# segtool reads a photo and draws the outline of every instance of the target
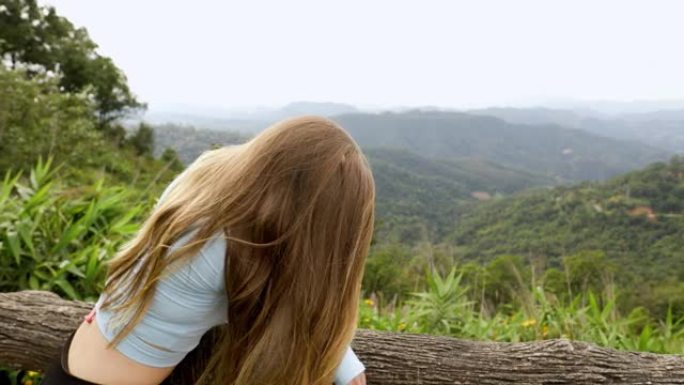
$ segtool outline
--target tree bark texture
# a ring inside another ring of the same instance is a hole
[[[392,385],[415,384],[433,385],[460,384],[655,384],[684,384],[684,356],[616,351],[586,343],[561,339],[526,343],[500,343],[463,340],[447,337],[358,330],[352,346],[366,367],[367,380],[369,385]],[[65,300],[52,293],[39,291],[24,291],[13,293],[0,293],[0,363],[11,367],[38,370],[57,355],[62,344],[92,307],[90,303]],[[170,384],[191,384],[198,374],[201,364],[211,352],[214,331],[206,335],[199,347],[185,358],[165,383]]]

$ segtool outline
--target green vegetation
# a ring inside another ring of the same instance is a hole
[[[93,113],[94,105],[88,96],[82,93],[62,92],[55,79],[39,75],[28,77],[24,70],[13,71],[0,66],[0,155],[0,173],[4,173],[10,169],[28,171],[39,157],[51,157],[55,163],[64,164],[60,171],[64,179],[76,185],[82,182],[91,183],[105,174],[117,181],[145,186],[154,180],[169,181],[173,174],[173,161],[156,160],[151,157],[153,138],[149,128],[142,123],[134,134],[120,140],[107,137],[114,129],[104,131],[98,128],[98,117]]]
[[[36,76],[31,80],[27,79],[25,72],[8,70],[0,67],[0,133],[0,151],[3,155],[0,159],[0,170],[6,170],[11,167],[17,169],[27,169],[41,155],[50,153],[59,161],[65,161],[75,164],[93,164],[91,152],[96,152],[106,145],[101,135],[96,131],[92,115],[92,106],[85,95],[59,92],[58,85],[54,80]]]
[[[464,283],[468,269],[453,269],[446,274],[431,273],[426,276],[427,288],[420,292],[411,293],[413,297],[404,303],[382,304],[372,297],[365,300],[360,309],[359,327],[402,332],[440,334],[463,338],[508,342],[518,342],[558,338],[592,342],[602,346],[625,350],[684,354],[684,317],[677,318],[669,310],[664,319],[658,321],[651,318],[640,307],[625,315],[616,310],[615,299],[608,294],[596,295],[591,292],[576,295],[566,303],[539,287],[521,287],[517,295],[526,298],[525,306],[511,307],[506,311],[488,313],[478,302],[479,294]]]
[[[524,256],[527,263],[549,271],[559,268],[568,257],[582,258],[583,274],[591,281],[592,271],[605,273],[614,268],[614,279],[624,292],[619,304],[625,309],[640,305],[646,306],[654,314],[663,316],[670,303],[677,315],[684,315],[684,212],[684,157],[675,157],[668,163],[656,163],[641,171],[633,172],[602,183],[587,183],[577,186],[534,191],[513,198],[492,202],[473,208],[461,217],[455,232],[446,238],[462,258],[488,260],[503,254],[514,254]]]
[[[53,291],[68,299],[94,301],[101,290],[105,272],[102,263],[114,254],[118,246],[137,229],[143,207],[133,201],[130,192],[123,188],[105,187],[102,180],[92,185],[73,188],[58,184],[53,177],[54,173],[49,162],[38,162],[22,184],[21,174],[7,173],[0,187],[0,291],[8,292],[28,289]]]

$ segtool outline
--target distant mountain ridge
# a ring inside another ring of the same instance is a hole
[[[301,101],[291,103],[278,108],[272,107],[258,107],[250,109],[235,110],[220,108],[194,108],[190,107],[182,108],[160,107],[151,109],[144,114],[143,119],[155,125],[172,124],[180,124],[198,127],[205,129],[241,131],[252,134],[260,131],[272,123],[289,117],[301,115],[318,115],[328,117],[341,114],[361,112],[358,108],[350,104],[327,102],[313,102]]]
[[[599,103],[596,110],[591,110],[591,104],[581,104],[574,108],[555,108],[539,107],[519,108],[497,107],[460,111],[430,107],[415,109],[405,108],[395,109],[395,113],[414,113],[418,111],[437,113],[462,113],[479,116],[495,117],[512,124],[525,125],[546,125],[555,124],[570,129],[578,129],[591,133],[620,140],[637,141],[647,145],[663,149],[669,153],[684,153],[684,102],[669,102]],[[143,117],[147,121],[157,125],[170,123],[190,125],[207,129],[240,131],[251,134],[258,132],[276,121],[293,116],[312,114],[330,117],[352,114],[364,114],[375,115],[379,112],[359,108],[349,104],[329,102],[311,102],[303,101],[293,103],[280,107],[261,107],[237,109],[180,106],[174,107],[170,106],[150,108]]]
[[[684,109],[676,109],[626,114],[614,116],[609,116],[565,110],[542,108],[490,108],[486,109],[467,111],[470,113],[485,116],[493,116],[514,124],[528,124],[537,125],[556,124],[566,127],[579,129],[596,134],[617,139],[637,141],[656,147],[672,153],[684,153]]]
[[[490,161],[505,166],[554,178],[559,182],[603,179],[642,167],[649,163],[669,158],[670,153],[640,143],[604,137],[578,129],[562,127],[556,124],[534,125],[513,124],[494,117],[452,112],[426,111],[411,111],[402,113],[358,114],[346,114],[333,117],[357,140],[362,147],[373,148],[379,147],[404,148],[426,157],[441,158],[472,158]]]

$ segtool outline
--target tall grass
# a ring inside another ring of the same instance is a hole
[[[602,346],[625,350],[684,354],[684,317],[675,320],[670,309],[664,321],[651,319],[647,311],[638,307],[628,314],[619,314],[615,308],[615,298],[608,293],[597,295],[590,292],[578,294],[565,303],[548,294],[540,287],[531,288],[528,293],[519,295],[530,300],[525,306],[503,308],[491,315],[476,304],[475,295],[468,287],[461,284],[464,272],[455,267],[443,276],[437,272],[428,272],[426,291],[412,293],[412,298],[402,303],[391,303],[381,307],[373,294],[363,301],[360,310],[359,327],[379,330],[446,335],[462,338],[508,342],[518,342],[560,338],[591,342]]]

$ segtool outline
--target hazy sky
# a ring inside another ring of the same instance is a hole
[[[153,108],[175,103],[199,106],[243,107],[257,105],[278,105],[300,100],[345,102],[366,106],[432,105],[461,108],[497,104],[518,104],[556,98],[629,100],[640,99],[684,99],[684,1],[531,0],[411,1],[389,0],[188,1],[126,0],[42,0],[42,4],[50,4],[77,25],[86,27],[104,55],[111,56],[127,75],[133,91]]]

